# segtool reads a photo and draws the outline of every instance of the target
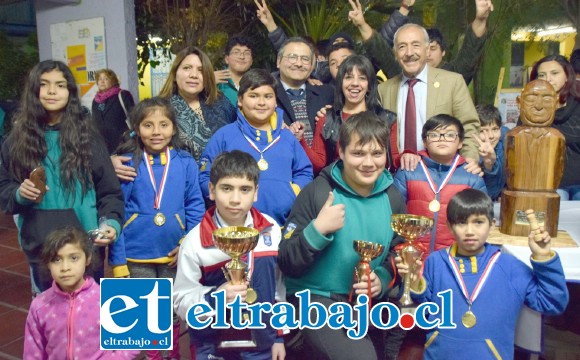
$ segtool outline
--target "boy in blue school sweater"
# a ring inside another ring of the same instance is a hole
[[[476,108],[480,122],[480,132],[479,139],[476,138],[479,144],[480,166],[484,172],[483,180],[484,179],[488,195],[495,201],[499,198],[506,183],[506,176],[504,166],[504,141],[509,128],[502,126],[502,122],[501,115],[498,109],[492,105],[478,105]]]
[[[211,137],[200,159],[200,185],[205,198],[209,198],[209,176],[213,160],[221,153],[225,151],[240,150],[251,154],[257,162],[260,172],[258,199],[254,206],[259,210],[272,216],[278,224],[284,224],[299,191],[313,179],[313,172],[311,162],[300,144],[289,130],[283,128],[283,111],[276,107],[275,87],[277,82],[272,75],[263,69],[252,69],[242,76],[238,93],[238,102],[237,121],[221,128]]]
[[[545,314],[556,315],[565,311],[569,298],[562,266],[558,255],[550,247],[551,236],[541,227],[530,232],[528,243],[531,250],[531,268],[510,254],[502,253],[500,248],[486,243],[493,224],[493,207],[491,199],[484,192],[473,189],[466,189],[455,195],[449,203],[447,210],[448,224],[457,241],[451,247],[437,251],[427,258],[422,277],[420,259],[411,276],[412,297],[417,302],[435,302],[441,307],[441,298],[436,293],[452,289],[452,320],[456,325],[455,329],[432,329],[428,331],[424,359],[506,359],[513,358],[515,328],[519,313],[524,304],[532,309]],[[395,260],[402,276],[408,272],[408,267],[399,257]]]

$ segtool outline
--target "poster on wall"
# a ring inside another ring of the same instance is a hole
[[[80,91],[82,104],[90,109],[95,95],[97,91],[95,75],[96,71],[107,67],[106,58],[106,49],[104,27],[104,17],[87,19],[62,23],[51,24],[50,29],[50,33],[52,49],[52,58],[66,63],[72,71]]]
[[[503,124],[510,129],[516,126],[519,118],[519,109],[516,98],[521,94],[521,90],[517,89],[505,89],[499,93],[498,109],[501,115]]]

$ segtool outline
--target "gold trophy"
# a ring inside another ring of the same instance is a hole
[[[372,242],[360,240],[353,240],[353,249],[357,252],[361,259],[355,268],[356,281],[360,282],[363,276],[363,275],[367,275],[367,281],[369,282],[368,291],[369,303],[371,298],[370,274],[372,270],[371,267],[370,262],[382,254],[384,250],[384,246],[380,244]]]
[[[233,259],[222,268],[227,281],[234,285],[241,285],[246,283],[247,279],[247,271],[248,265],[240,259],[241,255],[248,253],[256,247],[259,237],[259,231],[253,228],[232,226],[218,229],[213,232],[214,243],[218,249],[230,256]],[[256,347],[256,343],[253,339],[250,329],[242,330],[229,329],[218,332],[218,348],[232,350],[250,350]],[[246,297],[246,303],[251,304],[257,300],[257,294],[255,290],[248,286]]]
[[[430,232],[433,226],[433,219],[423,216],[407,214],[392,214],[391,225],[394,231],[403,237],[408,242],[402,248],[398,250],[398,254],[409,267],[409,271],[404,278],[403,296],[399,300],[401,307],[410,307],[413,303],[410,296],[410,273],[415,270],[416,260],[422,256],[424,251],[418,245],[414,243],[416,239],[425,235]]]

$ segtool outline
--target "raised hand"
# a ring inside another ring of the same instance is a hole
[[[479,165],[479,159],[475,159],[467,158],[466,156],[465,161],[466,161],[465,170],[470,173],[483,177],[484,173],[480,166]]]
[[[476,136],[475,138],[479,145],[478,151],[481,158],[482,158],[485,169],[489,171],[492,169],[497,157],[493,146],[487,137],[486,133],[482,132],[479,137]]]
[[[366,23],[365,18],[364,20],[364,15],[361,4],[359,0],[353,1],[354,0],[349,0],[352,10],[348,12],[348,20],[352,22],[357,27],[361,26]]]
[[[532,253],[533,259],[540,261],[549,259],[551,256],[551,238],[548,232],[544,228],[543,226],[540,226],[539,229],[531,230],[528,239],[528,244]]]
[[[260,21],[264,24],[269,32],[272,32],[278,28],[271,13],[266,4],[265,0],[254,0],[257,8],[257,16]]]
[[[333,192],[329,192],[327,200],[321,209],[313,224],[314,226],[321,234],[326,236],[328,234],[333,233],[339,230],[344,226],[345,208],[345,204],[339,204],[333,205],[334,197]]]
[[[493,4],[491,0],[477,0],[475,1],[476,11],[476,19],[486,21],[490,15],[490,14],[494,9]]]

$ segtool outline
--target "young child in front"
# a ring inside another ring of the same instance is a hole
[[[209,191],[210,197],[216,203],[205,214],[202,222],[187,235],[181,246],[179,253],[179,265],[174,286],[174,309],[181,319],[185,319],[190,306],[199,303],[205,303],[214,308],[214,299],[210,296],[214,291],[225,290],[226,302],[232,302],[238,294],[244,302],[249,285],[257,294],[257,302],[275,303],[276,285],[280,283],[277,261],[278,246],[281,238],[281,230],[272,217],[258,211],[253,205],[257,198],[259,178],[262,174],[255,160],[250,154],[236,150],[224,152],[214,159],[210,175]],[[247,285],[233,285],[227,282],[221,269],[231,258],[215,246],[212,234],[214,230],[230,226],[241,226],[255,228],[260,232],[258,243],[255,249],[249,253],[247,262],[251,271]],[[284,360],[285,350],[282,338],[278,336],[277,332],[268,325],[266,329],[253,331],[257,344],[257,350],[241,352],[242,359],[265,359]],[[216,359],[215,330],[209,328],[198,331],[189,330],[192,354],[196,353],[196,359]],[[263,317],[263,322],[269,325],[269,318]],[[277,298],[284,298],[284,293]]]
[[[122,351],[100,350],[100,291],[99,286],[92,277],[86,275],[85,271],[91,264],[93,245],[86,232],[73,227],[67,227],[53,231],[48,235],[41,254],[42,259],[53,279],[52,286],[32,301],[26,320],[23,359],[135,359],[141,351]]]
[[[45,60],[34,66],[25,85],[14,127],[1,149],[0,172],[0,209],[8,213],[17,214],[20,244],[30,265],[33,293],[39,293],[51,287],[52,279],[40,260],[40,254],[47,234],[60,227],[70,225],[88,231],[98,228],[102,229],[102,235],[96,239],[92,260],[95,270],[92,275],[98,280],[104,276],[104,263],[105,247],[117,238],[123,216],[123,196],[104,142],[99,134],[90,127],[90,116],[82,108],[78,88],[71,70],[61,61]],[[105,218],[103,225],[99,226],[99,218]]]
[[[125,200],[125,221],[119,240],[112,244],[109,261],[113,268],[113,276],[118,277],[129,276],[133,278],[175,278],[179,244],[183,237],[201,221],[205,208],[198,182],[198,168],[196,162],[188,152],[181,150],[175,112],[169,101],[157,96],[140,102],[132,111],[130,117],[133,133],[133,137],[119,147],[117,153],[122,154],[128,153],[131,158],[130,165],[137,169],[137,175],[133,181],[125,181],[121,185]],[[169,353],[170,359],[180,359],[179,350],[179,319],[174,315],[173,348]],[[161,359],[160,351],[151,350],[146,352],[149,359]]]
[[[485,182],[488,194],[494,201],[498,199],[506,183],[506,176],[504,166],[504,141],[509,128],[502,126],[502,122],[501,115],[498,109],[492,105],[478,105],[476,108],[480,122],[480,136],[477,140],[479,144],[480,165],[483,170],[484,174],[483,178]]]
[[[200,159],[200,185],[206,199],[209,197],[208,186],[212,162],[222,151],[241,150],[252,155],[257,162],[261,172],[259,185],[260,189],[255,207],[262,212],[272,216],[278,224],[284,224],[298,192],[313,179],[312,165],[306,153],[298,141],[290,131],[283,128],[283,111],[276,107],[276,79],[264,69],[251,69],[241,77],[238,95],[237,121],[221,128],[211,137]]]
[[[416,240],[424,249],[423,260],[432,252],[450,246],[454,241],[454,237],[447,227],[446,222],[446,208],[449,201],[456,193],[466,188],[473,188],[485,191],[485,184],[481,177],[465,170],[466,160],[457,152],[462,148],[464,137],[464,130],[460,121],[449,115],[440,114],[432,117],[424,125],[422,131],[422,137],[425,149],[417,153],[422,157],[418,167],[413,171],[399,169],[394,177],[394,183],[404,196],[409,214],[421,215],[433,218],[434,224],[431,233]]]
[[[448,224],[456,240],[451,247],[435,252],[428,257],[421,276],[421,260],[416,261],[416,269],[411,275],[412,298],[417,302],[436,302],[441,308],[441,298],[436,293],[452,289],[452,320],[456,325],[455,329],[433,329],[428,331],[425,347],[424,359],[511,359],[514,355],[514,339],[516,323],[520,311],[524,304],[534,310],[545,314],[554,315],[562,313],[566,308],[569,298],[562,266],[558,255],[550,247],[551,236],[541,227],[529,233],[528,242],[531,252],[531,268],[510,254],[502,253],[500,248],[486,243],[494,222],[492,201],[488,195],[475,189],[466,189],[453,196],[447,208]],[[407,274],[408,266],[397,257],[397,266],[401,275]],[[540,240],[534,240],[534,235],[540,235]]]

